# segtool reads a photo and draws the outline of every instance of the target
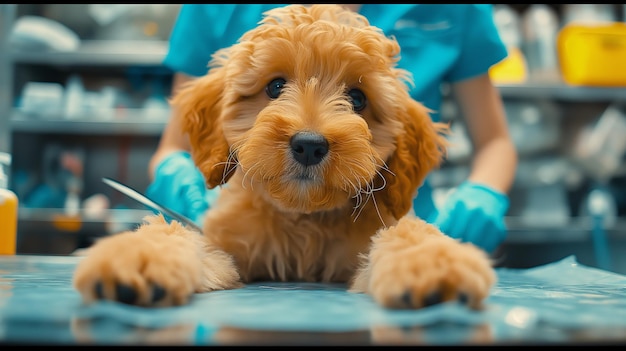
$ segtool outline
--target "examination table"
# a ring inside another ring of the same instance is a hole
[[[248,285],[242,289],[196,294],[188,305],[166,308],[144,308],[111,302],[83,305],[78,292],[70,285],[74,269],[81,256],[51,256],[17,255],[0,257],[0,345],[70,345],[74,344],[105,345],[405,345],[557,345],[626,344],[626,276],[582,265],[573,256],[542,266],[525,269],[497,268],[498,280],[481,311],[472,311],[454,301],[417,310],[387,310],[380,307],[367,295],[346,292],[346,285],[336,284],[262,282]]]

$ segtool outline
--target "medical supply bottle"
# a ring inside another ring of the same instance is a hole
[[[0,153],[0,255],[14,255],[16,251],[17,225],[18,219],[18,199],[15,193],[8,189],[8,178],[3,167],[8,167],[10,164],[10,155],[6,153]]]

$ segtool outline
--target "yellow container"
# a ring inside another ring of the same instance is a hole
[[[497,84],[513,84],[522,83],[527,80],[527,66],[525,57],[521,50],[516,47],[508,47],[508,56],[504,59],[491,67],[489,71],[490,78]]]
[[[0,255],[16,255],[16,249],[17,227],[18,215],[18,199],[14,192],[7,189],[0,188]]]
[[[561,73],[565,82],[572,85],[585,86],[621,87],[626,85],[626,23],[618,22],[605,23],[607,24],[587,25],[571,23],[560,30],[557,37],[557,49]]]

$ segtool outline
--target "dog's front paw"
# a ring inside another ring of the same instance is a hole
[[[78,265],[74,273],[73,285],[80,293],[84,302],[88,303],[98,300],[110,300],[140,306],[168,306],[185,304],[200,285],[202,270],[198,249],[194,243],[182,236],[166,234],[155,230],[149,225],[141,227],[135,232],[127,232],[102,239],[89,249],[89,253]]]
[[[390,308],[420,308],[448,301],[457,300],[475,309],[480,309],[483,301],[488,295],[491,288],[496,280],[495,272],[485,252],[470,244],[461,243],[443,235],[434,235],[415,245],[396,246],[393,250],[381,251],[375,261],[371,263],[371,273],[369,291],[377,302],[383,306]]]

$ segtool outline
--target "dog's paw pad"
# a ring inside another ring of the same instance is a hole
[[[406,290],[400,297],[400,299],[401,303],[407,307],[411,307],[413,305],[412,300],[413,302],[412,295],[412,294],[410,290]]]
[[[416,296],[412,290],[408,289],[403,294],[399,296],[397,300],[396,307],[407,308],[419,308],[432,306],[454,300],[454,298],[444,298],[444,294],[439,291],[436,291],[426,295],[422,298]],[[469,305],[470,301],[470,297],[464,293],[459,293],[456,297],[456,301],[464,305]]]
[[[160,285],[154,284],[153,284],[151,301],[152,303],[156,303],[165,298],[166,294],[166,290],[162,287]]]
[[[94,294],[97,300],[111,300],[130,305],[139,305],[140,297],[138,292],[131,286],[121,283],[117,283],[114,290],[115,294],[113,297],[107,297],[105,291],[103,282],[97,282],[94,287]],[[157,284],[152,284],[152,286],[149,299],[151,304],[156,304],[165,299],[167,295],[166,289]]]
[[[117,301],[121,303],[131,305],[136,304],[138,295],[134,288],[130,286],[123,284],[116,284],[115,289],[115,297],[113,300]],[[94,287],[94,291],[96,298],[101,300],[106,299],[106,296],[102,282],[97,282]]]
[[[104,291],[102,282],[97,282],[94,287],[94,288],[95,297],[98,299],[105,299]]]
[[[131,287],[127,285],[121,284],[117,284],[116,287],[116,300],[122,303],[131,305],[136,303],[137,299],[137,294],[135,290]]]
[[[460,303],[464,305],[468,305],[470,301],[470,300],[469,296],[465,293],[460,293],[457,298],[457,299]]]
[[[438,292],[433,292],[424,297],[423,302],[423,306],[426,307],[435,305],[440,303],[444,301],[443,298],[442,294]]]
[[[443,295],[439,292],[434,292],[427,295],[422,298],[416,297],[413,295],[413,291],[409,289],[404,292],[399,298],[400,304],[403,308],[415,308],[426,307],[436,305],[444,302]]]

